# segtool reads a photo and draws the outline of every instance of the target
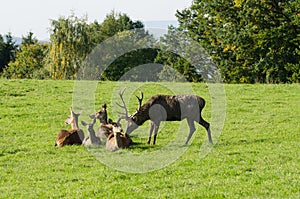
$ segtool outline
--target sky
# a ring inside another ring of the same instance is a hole
[[[0,34],[4,35],[11,31],[13,36],[20,37],[27,35],[29,31],[33,32],[36,37],[41,40],[49,38],[50,19],[58,19],[60,16],[69,17],[73,11],[77,17],[81,17],[87,15],[90,22],[97,21],[102,22],[106,16],[108,14],[113,10],[117,12],[125,13],[133,20],[139,20],[143,22],[164,21],[174,21],[178,20],[175,16],[176,10],[182,10],[191,6],[193,0],[8,0],[0,2]]]

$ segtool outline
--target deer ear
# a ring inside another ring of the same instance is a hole
[[[102,108],[105,109],[107,108],[107,105],[105,104],[103,104]]]
[[[83,126],[87,126],[87,123],[83,121],[81,121],[81,123]]]
[[[83,111],[79,111],[77,114],[77,115],[81,115]]]

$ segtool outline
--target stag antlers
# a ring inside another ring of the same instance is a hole
[[[136,96],[139,102],[139,104],[138,111],[140,109],[142,105],[142,101],[144,97],[144,95],[142,91],[140,91],[141,97],[140,99],[136,94]]]
[[[126,89],[125,87],[123,90],[123,91],[120,92],[119,95],[123,104],[123,105],[118,104],[120,103],[116,103],[117,105],[123,109],[124,109],[125,113],[117,112],[120,114],[120,118],[118,120],[119,123],[121,119],[123,119],[127,120],[129,117],[128,113],[128,109],[127,108],[124,100],[123,95]]]
[[[124,99],[123,96],[126,89],[125,87],[119,94],[120,97],[122,102],[122,105],[118,103],[116,103],[117,105],[123,109],[124,109],[125,113],[117,112],[121,115],[118,121],[118,122],[122,119],[128,120],[131,117],[128,114],[128,110]],[[136,95],[135,95],[139,102],[139,105],[137,110],[139,110],[140,109],[142,105],[142,101],[144,97],[144,95],[142,91],[140,91],[140,93],[141,97],[140,97]]]

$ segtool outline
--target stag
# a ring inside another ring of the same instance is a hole
[[[85,146],[96,145],[100,145],[101,143],[100,138],[96,137],[95,132],[93,128],[93,127],[96,122],[96,118],[94,118],[92,123],[88,124],[84,121],[81,121],[81,124],[86,127],[88,132],[88,136],[86,137],[85,138],[82,143]]]
[[[153,131],[154,131],[153,146],[156,142],[157,132],[162,121],[180,121],[186,119],[190,130],[187,138],[184,145],[187,145],[189,141],[196,129],[194,124],[195,120],[207,130],[208,138],[209,141],[212,145],[212,141],[210,128],[210,124],[201,117],[201,112],[205,105],[205,100],[199,96],[193,95],[162,95],[160,94],[153,96],[146,102],[142,106],[143,94],[141,91],[141,98],[136,96],[139,102],[139,107],[132,115],[128,116],[128,110],[124,101],[123,96],[125,89],[119,94],[123,105],[117,105],[124,109],[125,113],[120,113],[122,114],[121,118],[125,119],[127,122],[127,126],[126,133],[129,134],[143,124],[146,120],[151,120],[150,127],[149,137],[147,143],[150,144]]]
[[[82,112],[77,113],[77,114],[73,112],[72,107],[70,109],[71,115],[65,120],[65,124],[71,124],[72,129],[70,130],[60,130],[56,138],[55,145],[56,146],[61,147],[67,145],[82,144],[82,140],[84,139],[84,135],[81,129],[79,129],[78,124],[78,118],[81,113]]]

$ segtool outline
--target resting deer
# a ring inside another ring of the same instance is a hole
[[[122,133],[122,128],[116,123],[114,123],[113,126],[113,133],[110,134],[107,139],[106,145],[106,149],[111,151],[115,151],[119,149],[128,148],[132,143],[132,141],[129,135],[125,134]]]
[[[123,96],[125,89],[119,94],[123,105],[117,104],[126,111],[121,118],[124,118],[127,122],[127,126],[126,133],[129,134],[144,123],[146,120],[151,120],[149,136],[147,143],[150,145],[151,137],[154,130],[154,135],[153,144],[155,144],[158,130],[160,125],[160,121],[180,121],[184,119],[187,119],[190,131],[185,143],[187,145],[195,130],[194,122],[196,121],[205,128],[206,128],[209,142],[212,144],[212,141],[210,128],[210,124],[203,119],[201,115],[201,112],[205,105],[205,100],[199,96],[193,95],[156,95],[151,97],[147,102],[142,105],[143,95],[141,91],[141,98],[136,96],[139,102],[139,106],[137,110],[132,115],[128,116],[128,112]]]
[[[91,114],[90,117],[92,119],[96,118],[99,119],[100,123],[100,127],[99,128],[96,132],[96,136],[103,140],[106,140],[109,135],[114,132],[113,131],[114,125],[118,125],[121,129],[121,125],[118,123],[120,122],[114,123],[110,118],[108,122],[107,121],[107,106],[105,103],[100,110],[94,114]]]
[[[77,114],[73,112],[72,107],[70,109],[71,115],[65,120],[65,124],[71,124],[72,129],[70,130],[60,130],[60,131],[57,136],[55,144],[55,146],[61,147],[66,145],[81,144],[82,144],[82,140],[84,139],[84,135],[82,131],[78,126],[78,118],[81,113],[82,112],[77,113]]]
[[[93,119],[93,122],[89,124],[85,123],[87,122],[81,121],[82,125],[86,127],[88,132],[88,136],[86,137],[85,138],[82,143],[85,146],[96,145],[100,145],[101,143],[100,138],[96,137],[95,132],[93,128],[94,124],[96,123],[96,119]]]

